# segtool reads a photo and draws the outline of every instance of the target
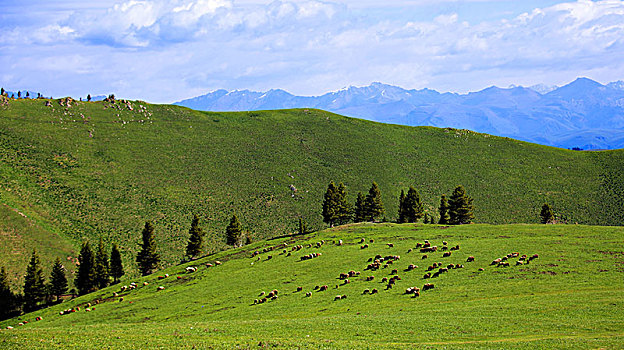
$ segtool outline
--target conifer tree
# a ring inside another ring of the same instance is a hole
[[[89,93],[87,96],[87,101],[90,102],[91,100],[91,96]]]
[[[362,192],[358,192],[354,208],[354,214],[353,221],[357,223],[366,221],[366,217],[365,198]]]
[[[381,194],[378,186],[376,182],[373,182],[368,194],[365,199],[365,215],[368,221],[373,221],[383,215],[385,211],[383,203],[381,198]]]
[[[118,249],[117,244],[113,243],[110,260],[110,275],[113,279],[114,283],[118,283],[120,278],[125,274],[123,268],[122,262],[121,255]]]
[[[96,289],[95,270],[95,258],[90,246],[89,242],[85,242],[82,246],[78,259],[79,265],[76,277],[74,283],[78,291],[79,295],[81,295],[92,292]]]
[[[449,200],[449,223],[454,225],[471,223],[474,217],[473,212],[473,199],[466,194],[464,187],[460,185],[461,186],[456,187],[454,191]]]
[[[47,293],[45,283],[43,271],[40,259],[35,250],[33,250],[29,264],[26,271],[24,286],[24,296],[26,309],[31,310],[35,308],[39,302],[42,302],[45,298]]]
[[[0,88],[0,96],[4,96],[5,92],[4,88]]]
[[[226,244],[234,246],[234,247],[241,246],[242,230],[241,224],[237,217],[234,213],[229,224],[226,229]]]
[[[438,210],[440,215],[440,218],[438,223],[442,225],[446,225],[449,224],[450,217],[449,216],[449,205],[445,194],[442,194],[440,202],[440,205]]]
[[[102,239],[100,239],[97,250],[95,260],[94,270],[95,276],[95,283],[98,288],[104,288],[108,286],[110,282],[109,277],[109,265],[108,254],[104,246]]]
[[[424,209],[418,193],[414,187],[410,186],[410,187],[404,201],[404,206],[405,218],[407,222],[412,223],[416,222],[423,217]]]
[[[544,203],[542,207],[540,215],[542,225],[543,224],[555,223],[555,216],[551,206],[547,203]]]
[[[398,223],[406,223],[407,221],[405,213],[405,201],[406,197],[403,189],[401,192],[399,199],[398,219]]]
[[[299,228],[298,233],[301,235],[308,233],[307,223],[301,218],[299,218]]]
[[[21,91],[22,90],[18,91],[18,99],[22,98],[21,97]]]
[[[189,232],[189,240],[186,249],[186,256],[190,258],[194,258],[202,253],[204,233],[201,227],[199,227],[199,217],[196,215],[194,215]]]
[[[49,291],[51,295],[56,296],[56,300],[59,301],[61,295],[67,292],[68,288],[68,281],[66,277],[65,270],[64,266],[61,263],[60,258],[57,257],[52,268],[49,283],[50,289]]]
[[[351,205],[347,199],[347,193],[346,186],[341,182],[338,186],[336,193],[336,201],[335,203],[337,207],[336,214],[337,215],[336,220],[340,225],[348,223],[351,219]]]
[[[338,216],[338,206],[337,202],[338,194],[338,189],[333,181],[331,181],[328,186],[327,190],[324,196],[324,200],[322,206],[322,211],[323,221],[333,227],[337,220]]]
[[[0,269],[0,320],[5,319],[13,315],[18,307],[17,298],[15,294],[11,290],[9,282],[8,275],[3,265]]]
[[[137,256],[136,261],[139,265],[139,269],[143,276],[150,275],[156,268],[157,270],[160,260],[159,255],[156,250],[156,245],[154,232],[154,228],[151,222],[147,221],[142,232],[142,239],[141,250]]]

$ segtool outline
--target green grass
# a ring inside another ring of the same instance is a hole
[[[213,253],[223,248],[224,230],[232,213],[236,212],[247,230],[258,240],[295,231],[300,216],[316,229],[323,228],[320,212],[323,194],[330,180],[345,182],[352,202],[358,191],[366,192],[374,180],[380,185],[388,219],[396,217],[398,194],[412,184],[418,189],[428,211],[434,214],[441,194],[450,194],[456,185],[463,184],[474,199],[476,222],[495,224],[537,222],[540,207],[546,200],[571,223],[617,225],[623,223],[624,151],[578,152],[552,148],[461,130],[387,125],[345,117],[317,110],[294,110],[228,113],[199,112],[176,106],[154,105],[133,101],[131,111],[123,104],[75,102],[69,109],[52,100],[52,107],[46,107],[43,100],[17,100],[0,107],[0,202],[25,214],[38,226],[77,249],[82,240],[118,242],[129,272],[136,273],[134,262],[143,225],[146,220],[154,220],[161,255],[165,266],[178,262],[182,256],[193,214],[199,214],[208,237],[208,250]],[[12,274],[23,274],[24,266],[9,265]],[[0,249],[0,262],[6,265],[9,260]],[[298,190],[294,197],[289,187],[292,183]],[[53,262],[44,258],[44,265],[49,266]],[[20,226],[10,228],[22,234]]]
[[[11,330],[0,330],[0,347],[45,348],[154,348],[158,347],[175,348],[256,348],[261,341],[265,347],[288,348],[491,348],[596,348],[615,349],[624,347],[624,285],[624,253],[621,239],[624,228],[575,225],[467,225],[447,228],[433,225],[360,224],[340,227],[304,236],[287,237],[258,243],[248,247],[220,253],[190,264],[176,266],[136,281],[140,287],[123,295],[123,302],[111,297],[119,285],[14,319],[0,322],[1,329],[27,319],[31,322]],[[461,247],[444,259],[441,252],[429,253],[426,261],[418,251],[406,252],[425,239],[441,247],[442,240]],[[289,247],[321,241],[327,241],[321,248],[306,248],[287,256],[279,250],[261,254],[259,260],[250,257],[250,251],[287,242]],[[488,265],[492,260],[511,252],[531,255],[537,253],[540,257],[526,266],[495,267]],[[465,268],[452,270],[435,279],[423,280],[425,267],[437,261],[464,264]],[[368,258],[377,254],[402,256],[392,267],[373,272],[365,271]],[[401,279],[392,290],[384,290],[381,278],[390,275],[390,268],[398,268]],[[279,289],[279,299],[260,305],[252,305],[259,292]],[[408,286],[422,287],[425,282],[435,283],[435,289],[423,292],[418,299],[402,294]],[[338,274],[354,269],[363,273],[342,286]],[[99,298],[103,300],[92,312],[83,312],[84,304]],[[83,307],[80,312],[59,317],[58,311],[79,305]],[[321,252],[323,256],[302,262],[299,257],[310,252]],[[375,238],[368,249],[360,249],[360,237]],[[365,288],[379,288],[378,295],[361,295]],[[331,288],[325,292],[313,292],[314,286],[326,284]],[[183,272],[186,265],[200,266],[198,273]],[[208,268],[203,263],[221,260],[224,265]],[[333,301],[336,294],[347,294],[346,300]],[[415,271],[402,271],[410,264],[419,265]],[[159,281],[156,275],[171,274],[169,278]],[[371,283],[364,280],[369,274],[377,277]],[[475,256],[475,263],[466,263],[466,257]],[[333,244],[339,239],[345,240],[344,247]],[[43,321],[33,322],[35,316],[43,316]],[[296,286],[303,286],[303,292],[296,292]],[[313,291],[309,299],[303,295],[308,291]],[[157,286],[164,286],[166,290],[156,291]],[[394,243],[391,249],[384,243]]]

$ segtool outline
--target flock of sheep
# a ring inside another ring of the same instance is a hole
[[[422,253],[421,260],[430,258],[426,253],[442,252],[442,258],[451,258],[454,251],[460,250],[460,245],[450,246],[444,240],[439,248],[427,240],[421,243],[416,243],[415,248],[408,249],[408,254],[416,249]],[[387,269],[400,261],[401,257],[397,255],[385,255],[378,254],[368,259],[364,271],[373,272],[382,269]],[[435,262],[427,267],[422,279],[432,279],[456,269],[463,269],[465,265],[458,263],[449,263]],[[537,253],[530,257],[514,252],[495,260],[490,264],[502,267],[511,266],[506,260],[519,257],[516,265],[526,264],[539,257]],[[288,257],[294,252],[304,249],[304,245],[296,245],[289,250],[285,249],[289,244],[283,243],[277,246],[265,248],[261,251],[254,251],[250,257],[256,257],[258,261],[261,260],[260,254],[282,249],[282,253]],[[350,270],[340,273],[336,278],[343,283],[334,285],[337,290],[341,285],[345,285],[360,277],[361,271]],[[381,281],[387,290],[392,289],[401,278],[399,274],[399,268],[392,268],[388,276],[382,278]],[[422,288],[415,286],[407,287],[404,294],[410,295],[414,298],[419,297],[420,293],[435,288],[434,283],[425,283]],[[261,299],[255,299],[252,304],[256,305],[265,303],[271,300],[277,300],[277,290],[273,290],[268,296],[265,292],[260,292]],[[314,286],[312,291],[305,292],[305,297],[312,297],[314,291],[323,292],[329,289],[328,284]],[[301,256],[300,262],[323,256],[319,251]],[[374,240],[359,239],[360,249],[368,249]],[[362,295],[373,295],[381,292],[376,288],[364,288]],[[305,248],[320,248],[325,244],[325,240],[312,244],[307,244]],[[418,265],[410,264],[401,272],[409,272],[418,269]],[[334,301],[346,299],[347,295],[342,294],[334,296]],[[367,282],[375,281],[375,276],[369,275],[363,279]],[[332,243],[338,246],[345,246],[345,242],[341,239]],[[470,256],[466,259],[466,263],[471,263],[475,261],[475,256]],[[303,287],[299,285],[293,293],[303,292]],[[387,248],[394,248],[394,243],[386,243]],[[271,260],[274,256],[268,255],[266,261]],[[478,271],[484,271],[484,268],[479,268]]]
[[[362,281],[371,282],[377,280],[372,273],[384,269],[390,269],[389,276],[382,277],[379,283],[385,286],[385,290],[390,290],[402,279],[399,275],[400,269],[395,267],[402,258],[398,255],[385,255],[377,254],[367,259],[364,270],[370,272]],[[322,240],[313,244],[301,245],[296,245],[289,249],[287,243],[282,243],[276,246],[263,248],[262,251],[253,251],[251,257],[261,261],[261,254],[281,249],[281,254],[289,257],[295,252],[308,248],[321,249],[326,242]],[[417,249],[422,253],[421,260],[430,258],[426,253],[435,253],[442,250],[442,259],[452,257],[452,252],[460,249],[459,244],[449,248],[448,243],[443,241],[440,249],[426,240],[422,243],[417,243],[414,248],[407,249],[408,254]],[[435,262],[427,267],[422,279],[432,279],[456,269],[464,268],[463,264]],[[507,267],[511,265],[508,260],[518,258],[515,264],[516,266],[528,264],[533,260],[539,258],[538,254],[528,256],[513,252],[491,262],[490,266]],[[120,287],[119,291],[113,293],[111,298],[94,300],[95,305],[104,301],[117,300],[121,303],[124,299],[122,295],[126,295],[139,286],[136,281]],[[337,279],[343,283],[335,285],[336,290],[342,285],[350,284],[353,280],[361,278],[361,272],[352,269],[338,274]],[[276,288],[267,293],[261,292],[253,302],[253,306],[277,300],[279,292]],[[435,288],[434,283],[424,283],[423,287],[411,286],[406,288],[404,294],[417,298],[424,292]],[[67,315],[80,311],[82,306],[87,313],[96,309],[91,303],[84,303],[75,307],[60,311],[58,315]],[[314,292],[324,292],[330,289],[328,284],[314,286],[312,291],[305,291],[305,297],[310,298]],[[299,261],[303,262],[324,256],[319,252],[313,252],[299,256]],[[374,295],[380,293],[380,288],[365,288],[361,295]],[[371,238],[367,244],[365,239],[359,239],[360,249],[365,249],[375,241]],[[408,264],[401,272],[408,273],[419,268],[416,264]],[[194,273],[199,270],[197,266],[188,266],[183,270],[187,273]],[[334,297],[334,301],[347,299],[347,294],[339,294]],[[206,268],[222,265],[220,261],[205,264]],[[332,242],[338,246],[346,246],[342,239]],[[304,288],[299,285],[293,293],[304,293]],[[157,276],[157,280],[163,280],[169,278],[169,274]],[[475,256],[470,256],[466,259],[466,263],[471,263],[475,261]],[[274,256],[266,254],[265,262],[271,260]],[[166,288],[162,285],[157,287],[155,291],[161,291]],[[394,248],[394,244],[386,243],[387,248]],[[142,282],[143,287],[148,287],[149,282]],[[17,324],[21,326],[29,322],[24,321]],[[39,321],[42,317],[38,317],[34,320]],[[178,281],[184,277],[177,276]],[[6,329],[13,329],[9,325]],[[479,268],[480,272],[485,268]]]

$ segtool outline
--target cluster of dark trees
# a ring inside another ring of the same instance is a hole
[[[0,270],[0,319],[18,315],[23,311],[31,311],[45,305],[60,301],[62,296],[68,292],[68,281],[65,268],[58,257],[52,266],[49,278],[46,282],[41,261],[37,252],[33,250],[26,272],[23,290],[23,294],[12,292],[6,271],[3,266]],[[78,272],[74,283],[80,294],[90,292],[107,286],[112,278],[116,282],[124,273],[120,254],[116,244],[112,247],[110,261],[101,240],[95,255],[87,242],[83,244],[80,252]]]
[[[353,210],[347,199],[347,192],[346,187],[342,182],[337,185],[331,181],[325,194],[322,209],[323,221],[331,226],[345,224],[351,221],[356,222],[376,221],[384,215],[385,211],[378,185],[374,181],[366,197],[360,192],[358,192]],[[463,186],[457,186],[448,200],[445,195],[442,195],[439,208],[439,224],[470,224],[474,218],[473,209],[473,199],[467,195]],[[424,223],[436,223],[433,215],[425,212],[419,193],[414,187],[410,187],[406,194],[403,189],[399,197],[398,223],[414,223],[422,219]],[[387,221],[384,217],[383,221]]]
[[[4,88],[0,88],[0,96],[2,96],[9,97],[8,94],[8,93]],[[30,97],[30,93],[27,91],[25,91],[24,98],[29,99]],[[17,94],[17,99],[21,99],[22,97],[22,93],[20,89]],[[42,98],[44,97],[39,93],[37,93],[37,99]],[[13,93],[10,97],[10,98],[14,99],[16,98],[14,94]]]
[[[79,264],[77,274],[74,283],[80,295],[92,292],[99,289],[107,287],[111,282],[118,283],[120,278],[124,275],[124,272],[120,253],[116,244],[113,244],[110,255],[110,261],[102,240],[101,239],[95,252],[91,248],[89,242],[83,243],[78,259]]]

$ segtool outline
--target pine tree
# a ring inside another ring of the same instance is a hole
[[[555,216],[551,206],[547,203],[544,203],[542,207],[540,215],[542,225],[543,224],[555,223]]]
[[[381,198],[381,194],[378,185],[374,182],[373,182],[368,194],[365,199],[365,216],[368,221],[373,221],[383,215],[385,211],[383,203]]]
[[[449,223],[454,225],[471,223],[474,217],[473,212],[473,200],[470,196],[466,195],[464,187],[460,185],[461,186],[456,187],[454,191],[449,200]]]
[[[440,205],[438,210],[440,215],[440,218],[438,223],[442,225],[446,225],[449,224],[450,217],[449,216],[449,205],[445,194],[442,194],[440,202]]]
[[[324,196],[324,200],[322,206],[322,211],[323,221],[333,227],[337,220],[338,216],[338,204],[337,206],[338,189],[333,181],[331,181],[328,186],[327,190]]]
[[[237,214],[233,214],[229,224],[226,229],[226,244],[234,246],[234,247],[241,246],[242,228],[240,223],[236,215]]]
[[[399,199],[398,219],[398,223],[406,223],[407,221],[405,213],[405,201],[406,197],[403,189],[401,192]]]
[[[40,259],[35,250],[33,250],[29,264],[26,271],[24,287],[24,296],[26,309],[31,310],[35,308],[39,302],[42,302],[45,298],[47,293],[45,283],[43,271]]]
[[[357,223],[366,221],[365,204],[365,198],[362,192],[358,192],[354,208],[354,214],[353,221]]]
[[[117,244],[114,243],[112,247],[110,261],[110,275],[113,279],[114,283],[118,283],[120,278],[125,274],[123,268],[122,260],[121,255],[118,249]]]
[[[109,277],[109,265],[108,254],[104,246],[102,239],[100,239],[97,250],[95,260],[94,270],[95,274],[95,283],[98,288],[104,288],[108,286],[110,282]]]
[[[4,88],[0,88],[0,96],[4,96],[5,92]]]
[[[81,295],[92,292],[96,289],[95,270],[95,258],[91,249],[89,242],[85,242],[82,246],[78,259],[79,265],[76,277],[74,283],[78,291],[79,295]]]
[[[64,266],[61,263],[60,259],[57,257],[52,268],[51,272],[49,286],[50,284],[50,295],[56,296],[56,300],[59,301],[61,295],[67,292],[68,288],[68,281],[66,277],[65,270]]]
[[[136,261],[139,265],[139,269],[143,276],[150,275],[156,268],[157,270],[160,260],[159,255],[156,251],[156,245],[154,232],[154,228],[151,222],[147,221],[142,232],[142,239],[141,250],[137,256]]]
[[[18,99],[22,98],[21,97],[21,91],[22,90],[18,91]]]
[[[89,93],[87,96],[87,101],[90,102],[91,100],[91,96]]]
[[[308,233],[307,223],[301,218],[299,218],[299,228],[298,233],[301,235]]]
[[[424,209],[418,193],[414,187],[410,186],[404,202],[404,207],[405,217],[408,223],[412,223],[416,222],[423,217]]]
[[[26,92],[26,98],[28,99],[30,96],[29,92],[27,90]]]
[[[202,253],[203,243],[204,234],[202,228],[199,227],[199,217],[196,215],[194,215],[189,232],[189,240],[186,249],[186,256],[190,258],[194,258]]]
[[[8,275],[3,265],[0,269],[0,320],[8,318],[14,314],[18,308],[18,302],[17,297],[11,290],[9,282]]]
[[[348,223],[351,219],[351,204],[347,200],[347,193],[346,186],[341,182],[338,186],[336,193],[336,200],[335,205],[337,206],[336,215],[336,219],[338,224],[342,225]]]

